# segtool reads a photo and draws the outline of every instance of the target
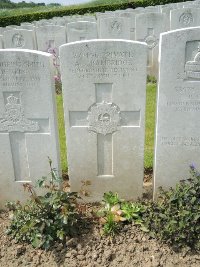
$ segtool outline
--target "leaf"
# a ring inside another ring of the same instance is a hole
[[[35,248],[39,248],[41,245],[41,239],[37,236],[35,236],[32,242],[32,246]]]
[[[149,229],[143,225],[140,229],[144,232],[149,232]]]

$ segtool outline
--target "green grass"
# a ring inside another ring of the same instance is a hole
[[[145,135],[145,150],[144,163],[145,169],[149,169],[153,168],[153,160],[154,144],[154,140],[155,120],[156,100],[156,84],[152,84],[150,82],[147,86],[146,97],[146,116]]]
[[[67,171],[67,165],[66,148],[66,140],[65,133],[64,120],[63,103],[62,95],[57,95],[56,99],[57,103],[57,108],[58,124],[59,134],[60,148],[61,166],[63,173],[66,173]]]
[[[155,115],[156,93],[156,84],[150,84],[150,82],[147,86],[146,113],[146,124],[145,145],[145,164],[144,162],[145,169],[151,169],[153,166],[153,161],[154,141],[154,137],[155,119]],[[62,96],[61,95],[57,95],[57,103],[58,121],[59,133],[60,141],[61,163],[62,168],[63,172],[67,172],[67,168],[66,149],[66,142],[64,125],[63,104]]]

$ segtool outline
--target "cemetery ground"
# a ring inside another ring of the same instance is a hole
[[[133,266],[146,267],[171,267],[175,266],[184,267],[196,267],[200,265],[200,254],[187,246],[179,251],[172,246],[153,238],[147,233],[141,230],[136,224],[136,220],[128,223],[124,223],[122,228],[113,235],[106,235],[102,233],[102,224],[93,216],[100,207],[98,203],[92,204],[80,205],[80,211],[83,216],[79,223],[78,232],[72,237],[67,237],[64,243],[57,243],[52,246],[48,250],[36,249],[26,243],[18,243],[4,232],[10,224],[10,213],[4,211],[0,212],[0,266],[10,267],[21,266],[33,266],[88,267],[125,266],[129,267]],[[153,155],[155,116],[156,88],[156,84],[148,83],[147,88],[146,117],[145,160],[145,169],[143,201],[148,200],[152,198],[152,177]],[[57,106],[60,141],[61,159],[63,174],[66,184],[67,174],[66,147],[65,141],[64,124],[62,102],[62,96],[57,94]],[[192,238],[199,238],[198,235]]]

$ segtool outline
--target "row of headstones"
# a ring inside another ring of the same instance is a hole
[[[50,20],[46,20],[36,21],[32,23],[23,23],[19,26],[12,25],[5,28],[0,28],[0,48],[7,48],[34,49],[41,51],[48,52],[53,50],[57,55],[60,46],[68,42],[93,39],[128,39],[146,42],[149,48],[148,55],[148,66],[147,70],[149,75],[157,76],[158,72],[158,50],[160,34],[169,30],[174,30],[180,28],[200,26],[200,0],[178,3],[141,8],[113,11],[115,12],[96,13],[96,17],[91,15],[54,18]]]
[[[117,191],[121,197],[128,199],[135,199],[142,195],[144,164],[145,111],[147,45],[140,42],[121,40],[91,40],[62,45],[60,49],[60,54],[66,134],[67,140],[67,153],[70,183],[72,191],[81,191],[83,180],[90,180],[91,184],[87,189],[90,194],[86,201],[99,201],[105,191]],[[52,56],[47,53],[29,50],[0,50],[0,184],[0,207],[7,201],[25,200],[22,183],[36,180],[49,173],[48,156],[53,160],[53,164],[56,169],[60,170],[59,152],[54,83],[52,71]],[[158,191],[158,186],[168,188],[175,185],[178,180],[188,177],[189,164],[193,162],[200,163],[200,123],[198,119],[200,114],[199,88],[200,82],[200,27],[167,32],[161,35],[160,68],[157,105],[157,118],[154,166],[154,196]]]

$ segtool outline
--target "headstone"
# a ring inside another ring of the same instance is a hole
[[[90,180],[91,184],[88,189],[92,194],[85,200],[90,201],[98,201],[102,199],[103,193],[109,191],[118,192],[121,197],[128,199],[135,199],[142,195],[144,148],[144,129],[146,77],[147,46],[143,43],[121,40],[94,40],[78,42],[61,46],[60,51],[64,107],[67,140],[68,144],[68,162],[71,191],[80,191],[82,185],[81,180]]]
[[[66,43],[66,31],[65,27],[61,26],[42,26],[44,27],[40,27],[36,28],[36,34],[38,50],[46,52],[50,50],[51,49],[55,49],[57,52],[58,54],[58,49],[61,45]]]
[[[143,13],[141,14],[136,15],[136,40],[139,41],[146,42],[148,46],[148,65],[147,70],[149,75],[158,77],[158,61],[159,41],[160,33],[165,32],[167,26],[165,14],[153,13]]]
[[[3,37],[4,36],[0,35],[0,49],[3,49],[4,48],[3,41]]]
[[[157,121],[156,132],[155,155],[154,178],[154,193],[156,197],[159,185],[166,189],[173,186],[180,180],[189,178],[189,165],[194,162],[199,169],[200,167],[199,161],[200,155],[200,137],[199,133],[200,125],[199,117],[200,111],[200,90],[200,28],[196,27],[168,32],[161,35],[160,68],[157,107]]]
[[[97,39],[97,24],[96,22],[81,21],[77,22],[67,23],[67,38],[68,42],[73,42],[77,41],[93,39]]]
[[[173,30],[183,28],[191,27],[200,26],[200,8],[178,8],[180,9],[172,10],[171,9],[170,16],[170,29]]]
[[[98,35],[100,39],[125,39],[130,40],[130,29],[131,27],[129,18],[121,17],[110,17],[106,18],[100,18],[99,25],[99,33]]]
[[[25,200],[25,195],[22,184],[26,182],[31,182],[35,185],[35,181],[43,176],[47,176],[50,171],[48,161],[48,156],[52,159],[54,167],[59,171],[59,154],[58,141],[57,124],[55,110],[55,92],[54,81],[52,77],[52,59],[50,54],[27,50],[5,49],[0,51],[0,145],[0,206],[2,207],[6,201]]]
[[[33,31],[29,30],[21,29],[13,29],[11,30],[6,31],[3,33],[4,43],[4,47],[7,48],[28,49],[35,49],[36,47],[35,39],[35,35]]]
[[[135,40],[135,26],[136,28],[135,23],[135,17],[136,13],[132,12],[129,12],[125,11],[127,12],[122,12],[118,15],[121,17],[124,17],[129,19],[130,23],[130,38],[131,40]]]

